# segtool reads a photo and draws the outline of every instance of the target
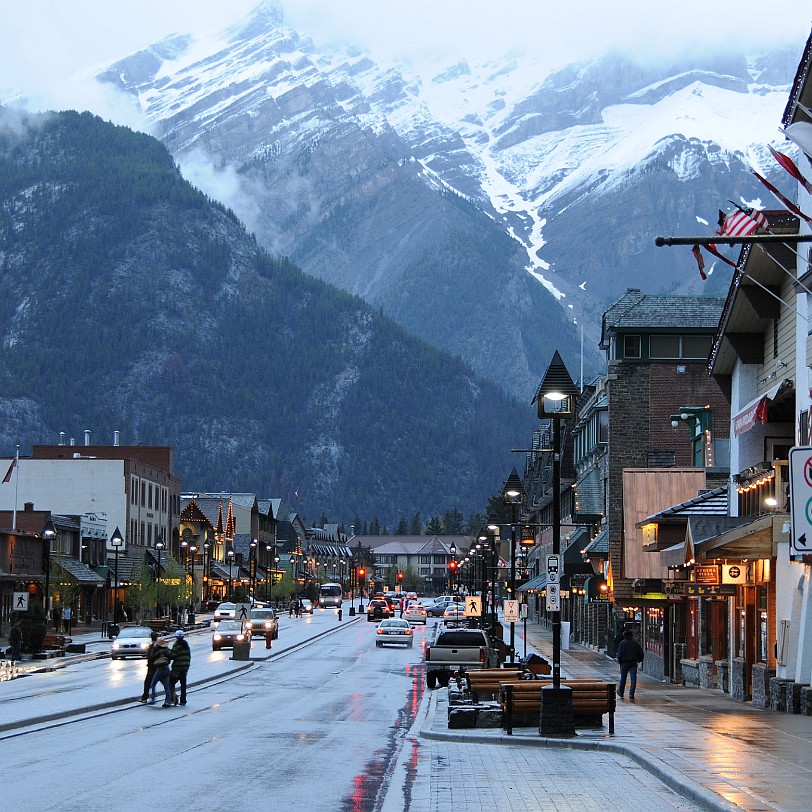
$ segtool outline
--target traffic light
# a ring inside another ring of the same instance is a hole
[[[358,570],[358,576],[361,581],[365,580],[366,571],[364,567],[360,567]]]
[[[457,562],[453,560],[449,563],[449,568],[452,573],[457,570]]]
[[[398,582],[402,582],[404,577],[404,575],[402,572],[398,572],[396,577]]]

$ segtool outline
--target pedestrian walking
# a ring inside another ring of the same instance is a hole
[[[148,700],[149,695],[155,670],[154,661],[154,656],[156,649],[156,643],[158,639],[158,632],[152,631],[150,636],[152,641],[147,651],[146,663],[147,669],[143,685],[142,695],[139,701],[144,702]]]
[[[57,633],[61,632],[62,620],[62,611],[60,607],[54,607],[52,615],[54,628]]]
[[[22,634],[19,620],[15,620],[12,625],[10,630],[9,639],[11,651],[10,656],[12,664],[20,660],[20,656],[22,641]]]
[[[182,630],[177,630],[175,634],[176,640],[170,653],[171,663],[170,684],[173,704],[185,706],[187,702],[186,692],[187,688],[187,676],[191,661],[191,653],[189,645]],[[180,687],[180,695],[176,689],[176,682]]]
[[[160,682],[164,688],[164,701],[162,707],[167,708],[172,706],[171,700],[170,667],[171,657],[167,642],[160,638],[155,643],[156,647],[153,659],[154,671],[151,683],[151,695],[150,704],[154,704],[156,700],[157,686]]]
[[[617,659],[620,665],[620,681],[617,691],[618,696],[623,700],[627,679],[629,679],[629,699],[634,702],[637,679],[637,666],[644,661],[644,652],[639,642],[635,640],[632,629],[628,629],[623,633],[623,638],[617,649]]]
[[[291,598],[291,600],[289,604],[289,617],[293,617],[294,613],[296,610],[297,602],[295,598]]]
[[[70,635],[71,631],[72,621],[72,609],[68,604],[64,609],[62,617],[64,628],[66,634]]]

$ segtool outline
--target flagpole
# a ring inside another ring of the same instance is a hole
[[[729,237],[720,235],[706,236],[670,237],[659,236],[654,239],[657,247],[697,244],[703,246],[716,244],[731,245],[766,244],[764,245],[806,242],[812,242],[812,234],[794,234],[790,235],[762,234],[753,234]]]
[[[15,493],[13,509],[12,529],[16,530],[16,522],[18,498],[19,476],[19,443],[16,447],[15,466]]]

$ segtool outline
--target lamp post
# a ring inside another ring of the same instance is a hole
[[[255,599],[256,572],[257,562],[257,551],[258,539],[252,539],[249,546],[249,604],[251,599]]]
[[[551,418],[553,423],[553,555],[560,564],[561,509],[561,435],[560,421],[575,415],[575,400],[578,390],[573,382],[559,353],[556,351],[532,401],[538,402],[538,418],[543,419]],[[552,610],[553,642],[553,684],[542,690],[542,698],[539,730],[542,735],[574,735],[574,722],[572,710],[572,690],[567,686],[561,686],[560,678],[561,626],[560,592],[552,595],[548,585],[547,596],[548,610]]]
[[[202,585],[202,600],[204,604],[209,600],[209,575],[208,568],[210,543],[206,540],[203,545],[203,562]]]
[[[515,466],[505,483],[502,493],[503,500],[511,506],[510,574],[509,586],[510,600],[516,600],[516,507],[522,503],[524,495],[523,485]],[[515,663],[515,623],[511,620],[510,627],[510,660],[511,664]]]
[[[160,616],[160,597],[161,575],[161,553],[165,546],[162,535],[159,535],[155,542],[155,548],[157,552],[156,589],[156,618]]]
[[[119,550],[124,546],[124,540],[118,527],[117,526],[114,532],[110,539],[110,546],[112,546],[115,554],[114,562],[114,576],[115,580],[114,591],[114,605],[113,622],[117,624],[119,617],[119,606],[118,591],[119,587],[118,572],[118,562]]]
[[[50,517],[45,523],[41,534],[45,541],[44,556],[45,591],[44,596],[43,607],[47,618],[49,617],[50,605],[50,576],[51,554],[51,547],[53,540],[57,535],[57,532],[54,523]]]
[[[235,554],[233,548],[229,548],[226,553],[226,557],[228,558],[229,566],[229,587],[228,600],[232,600],[233,592],[232,570],[232,566]]]
[[[197,548],[194,544],[189,547],[189,575],[191,583],[191,591],[189,604],[191,604],[192,611],[194,611],[195,599],[195,588],[194,565]]]

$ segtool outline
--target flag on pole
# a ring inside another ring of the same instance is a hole
[[[783,131],[785,136],[792,141],[812,160],[812,124],[805,122],[796,122],[786,127]]]
[[[700,247],[698,244],[694,244],[691,250],[697,263],[700,275],[703,281],[707,279],[707,275],[705,272],[705,265],[704,260],[702,256]]]
[[[5,484],[11,481],[12,474],[17,464],[17,456],[12,461],[2,481]]]
[[[719,211],[719,228],[717,233],[723,236],[747,236],[752,234],[760,228],[766,228],[768,223],[766,218],[762,213],[750,208],[745,209],[737,205],[737,210],[729,214]]]
[[[804,214],[795,204],[790,201],[774,186],[765,178],[757,172],[752,172],[761,182],[785,207],[789,211],[809,223],[812,223],[812,218]]]
[[[715,244],[709,244],[705,246],[707,251],[719,259],[731,266],[735,268],[737,265],[737,263],[731,260],[720,253],[717,248]]]
[[[777,151],[768,145],[768,148],[775,159],[793,178],[803,185],[807,192],[812,193],[812,184],[803,175],[797,166],[789,156]]]

